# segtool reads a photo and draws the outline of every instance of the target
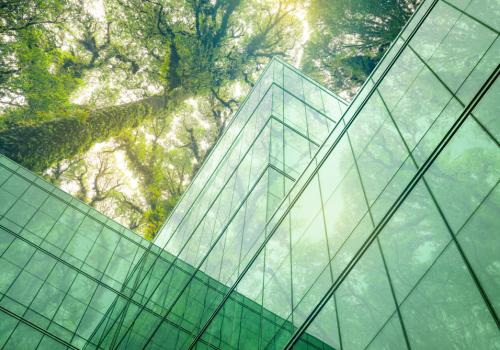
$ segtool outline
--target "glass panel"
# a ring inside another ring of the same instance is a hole
[[[498,238],[498,229],[500,226],[500,219],[498,214],[500,211],[500,187],[497,185],[477,209],[458,234],[458,240],[467,258],[489,298],[498,315],[500,315],[500,256],[498,253],[500,250],[500,242]]]
[[[469,6],[466,8],[466,12],[490,26],[496,31],[500,31],[500,10],[498,4],[498,0],[485,0],[483,1],[471,1]]]
[[[433,54],[429,61],[429,65],[452,91],[456,91],[498,35],[467,16],[461,16]]]
[[[409,292],[446,246],[451,239],[450,235],[443,221],[424,184],[419,183],[388,223],[379,237],[388,269],[398,302],[402,302]]]
[[[336,301],[333,295],[315,319],[308,328],[299,341],[302,341],[305,349],[307,349],[308,341],[310,341],[311,336],[319,340],[319,343],[324,346],[329,346],[325,349],[341,349],[338,324],[337,325]],[[298,347],[294,347],[294,349],[300,349],[303,347],[299,346]],[[323,347],[318,348],[323,350]]]
[[[409,149],[413,149],[415,146],[445,107],[447,103],[451,98],[451,94],[427,68],[423,68],[410,86],[405,94],[399,101],[393,109],[391,113]]]
[[[497,102],[500,100],[500,79],[497,79],[491,88],[481,100],[474,110],[473,114],[478,120],[486,130],[489,134],[490,133],[495,139],[497,143],[500,139],[500,124],[498,116],[500,116],[500,103]],[[500,46],[500,39],[499,41],[499,48]]]
[[[488,135],[480,128],[476,122],[469,117],[430,169],[425,176],[452,229],[456,233],[498,180],[498,170],[500,166],[500,155],[498,147]]]
[[[460,348],[493,349],[500,345],[500,335],[497,327],[491,315],[488,311],[453,242],[424,276],[413,291],[402,305],[401,311],[412,349],[441,349]]]
[[[391,293],[390,287],[379,250],[377,245],[372,245],[366,252],[353,269],[335,294],[337,303],[341,337],[344,350],[364,349],[376,335],[396,309]]]
[[[391,350],[408,349],[405,341],[403,332],[401,326],[401,322],[396,312],[391,318],[384,326],[381,330],[365,349],[370,350]]]

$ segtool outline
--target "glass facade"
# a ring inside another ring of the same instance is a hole
[[[169,263],[159,263],[159,255],[145,255],[131,274],[127,287],[130,291],[130,300],[140,300],[144,307],[136,308],[124,301],[113,305],[92,341],[95,346],[123,348],[153,347],[168,343],[172,349],[187,348],[219,305],[264,243],[269,232],[266,226],[278,207],[327,137],[334,129],[347,107],[346,103],[283,62],[274,60],[267,68],[240,109],[158,236],[154,244],[176,257]],[[242,337],[243,347],[255,348],[256,344],[250,339],[258,339],[260,330],[254,322],[262,317],[273,327],[280,327],[287,320],[270,305],[265,307],[268,316],[264,317],[258,290],[240,288],[225,304],[246,314],[250,327]],[[162,316],[152,315],[149,309]]]
[[[500,349],[500,193],[498,187],[500,168],[499,2],[495,0],[425,0],[350,105],[279,60],[271,61],[153,243],[146,241],[0,155],[0,348],[13,349],[408,349]]]

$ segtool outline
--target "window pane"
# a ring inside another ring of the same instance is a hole
[[[364,349],[383,326],[395,310],[395,306],[387,278],[378,246],[375,244],[370,247],[359,261],[339,288],[336,294],[341,336],[344,350],[349,350]]]
[[[425,176],[452,229],[457,232],[474,210],[484,198],[498,180],[500,165],[500,154],[497,146],[493,141],[479,126],[476,122],[469,117],[445,149],[427,172]]]
[[[402,316],[412,349],[452,349],[456,348],[465,349],[496,349],[500,344],[500,335],[493,319],[486,307],[453,242],[426,274],[401,307]]]

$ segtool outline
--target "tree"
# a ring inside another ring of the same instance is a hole
[[[352,98],[381,58],[401,29],[415,10],[421,0],[391,0],[375,1],[353,0],[312,0],[308,18],[315,30],[305,48],[303,67],[304,71],[326,84],[329,88],[347,98]]]
[[[251,74],[270,57],[276,54],[284,55],[287,49],[293,47],[292,32],[288,27],[289,10],[285,10],[285,0],[273,11],[270,3],[242,2],[238,0],[210,2],[206,1],[188,1],[184,2],[123,0],[105,2],[108,15],[100,22],[90,16],[83,7],[68,4],[60,0],[54,8],[66,13],[66,20],[54,27],[43,26],[56,20],[41,22],[37,11],[30,24],[10,24],[7,28],[16,28],[14,43],[9,45],[13,57],[10,65],[17,73],[6,78],[0,92],[9,98],[1,100],[2,104],[12,106],[2,118],[4,126],[0,134],[1,152],[36,171],[42,171],[55,163],[79,154],[90,148],[94,142],[98,142],[141,124],[143,120],[153,117],[161,110],[171,113],[189,96],[212,95],[224,108],[236,103],[233,97],[226,97],[231,82],[241,80],[251,82]],[[93,74],[104,80],[103,84],[120,85],[122,96],[134,89],[133,103],[116,105],[116,97],[97,110],[91,105],[70,105],[70,95],[75,92],[81,82]],[[219,134],[224,125],[217,111],[213,116],[219,119]],[[243,27],[252,28],[251,35],[244,35]],[[37,2],[33,7],[39,11],[46,8]],[[16,9],[23,12],[28,5],[23,3]],[[251,16],[243,16],[251,9]],[[75,137],[67,137],[67,130]],[[116,76],[110,77],[113,68]],[[66,136],[62,143],[61,135]]]
[[[302,25],[299,12],[305,9],[292,0],[96,0],[91,8],[86,3],[67,0],[4,1],[0,5],[0,152],[39,173],[105,213],[151,238],[169,214],[223,131],[245,92],[252,86],[260,71],[272,56],[295,57]],[[408,16],[417,0],[398,1],[392,0],[371,4],[361,1],[340,1],[312,0],[308,20],[314,29],[311,42],[305,49],[305,70],[323,69],[328,83],[351,92],[371,69],[391,39],[381,32],[399,30],[402,24],[401,13]]]
[[[0,74],[0,152],[66,188],[86,202],[104,210],[107,215],[122,219],[123,223],[152,237],[169,214],[185,188],[222,132],[230,115],[238,105],[240,96],[234,93],[234,86],[243,91],[252,85],[259,71],[273,55],[287,55],[294,48],[297,29],[293,20],[294,5],[288,0],[273,1],[235,0],[222,1],[192,0],[179,1],[161,0],[103,0],[101,13],[94,13],[83,3],[62,0],[9,2],[2,10],[9,13],[2,25],[0,35],[5,70]],[[108,192],[102,181],[120,176],[115,161],[96,163],[94,147],[110,143],[115,152],[122,152],[127,167],[140,188],[141,196],[131,196],[117,183]]]

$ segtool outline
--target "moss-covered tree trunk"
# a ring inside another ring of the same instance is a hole
[[[34,125],[21,126],[0,130],[0,152],[10,158],[30,169],[37,172],[41,172],[56,162],[71,158],[88,150],[94,143],[104,141],[121,133],[126,130],[140,126],[145,119],[153,117],[159,113],[170,110],[175,106],[180,99],[179,94],[173,94],[169,97],[159,96],[151,97],[135,102],[90,111],[86,117],[74,117],[55,119]]]

